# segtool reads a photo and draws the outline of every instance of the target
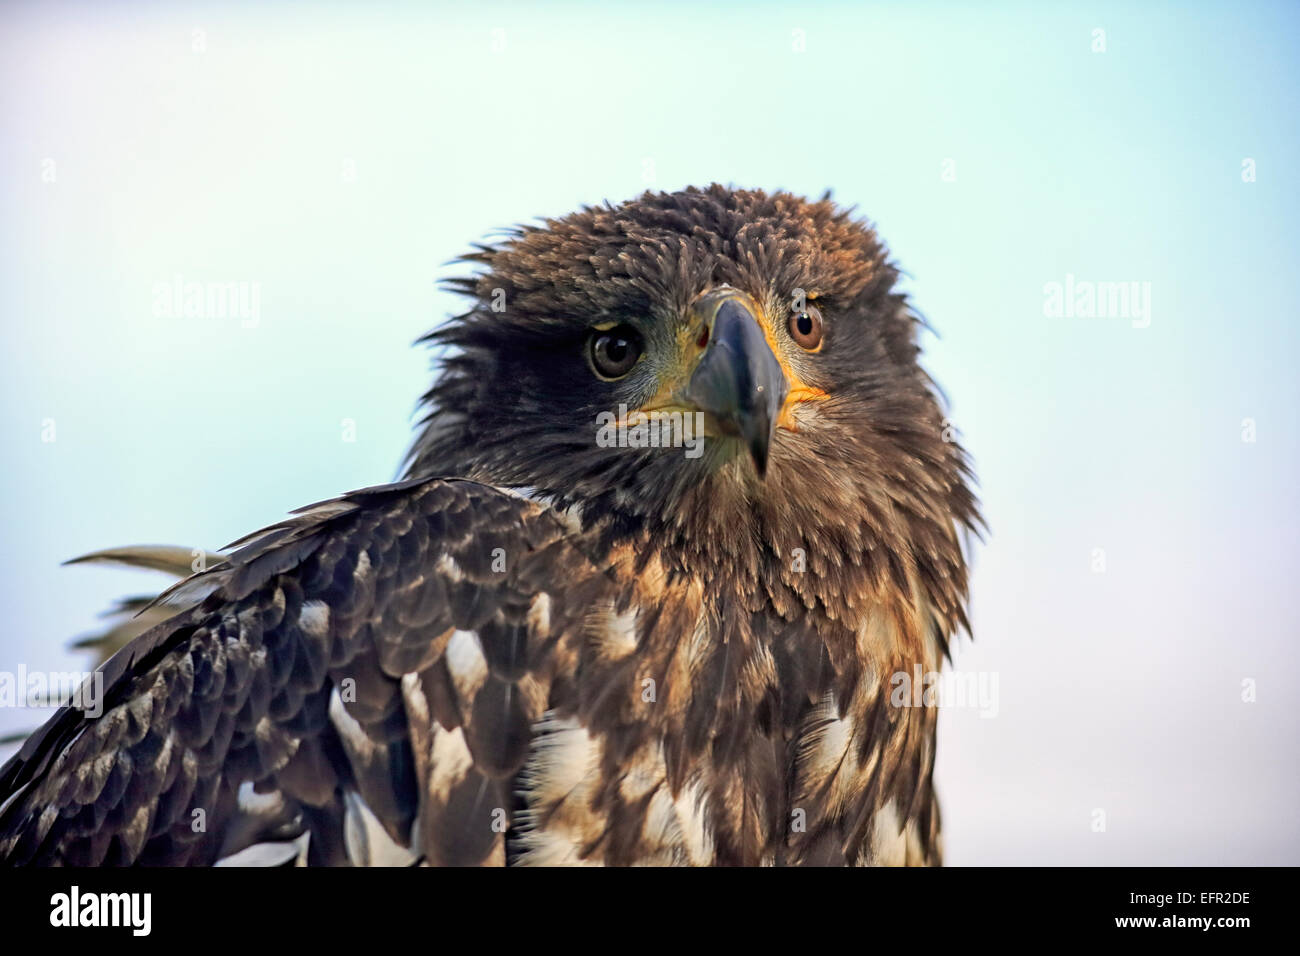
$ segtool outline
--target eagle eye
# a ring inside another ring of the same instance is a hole
[[[627,375],[643,353],[643,345],[640,334],[630,325],[622,324],[607,330],[594,330],[590,340],[590,361],[596,373],[605,380],[617,380]]]
[[[806,309],[791,314],[788,324],[788,329],[791,336],[800,347],[808,351],[815,351],[821,346],[823,335],[823,320],[820,312],[816,307],[809,305]]]

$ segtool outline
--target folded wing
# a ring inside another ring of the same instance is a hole
[[[626,589],[575,545],[563,524],[538,503],[472,481],[421,479],[359,491],[309,508],[232,546],[225,563],[185,579],[162,599],[186,608],[133,640],[102,667],[103,707],[98,717],[66,705],[0,770],[0,860],[10,864],[209,864],[225,860],[328,864],[424,861],[443,864],[503,863],[514,777],[527,756],[532,727],[546,709],[556,647],[580,639],[584,608],[619,599]]]

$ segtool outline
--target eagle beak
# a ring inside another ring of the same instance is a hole
[[[764,477],[772,435],[790,387],[780,363],[765,339],[759,320],[743,295],[730,290],[721,299],[712,315],[707,344],[682,396],[696,408],[712,417],[724,434],[736,435],[744,442],[760,478]]]

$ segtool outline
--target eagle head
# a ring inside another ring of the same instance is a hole
[[[499,244],[479,246],[465,259],[478,267],[477,275],[450,283],[472,299],[472,308],[428,336],[443,349],[442,374],[425,399],[430,412],[410,457],[412,475],[454,474],[526,489],[618,534],[644,534],[696,570],[709,563],[760,573],[763,563],[784,561],[796,550],[825,562],[871,565],[855,556],[877,552],[877,565],[929,560],[935,575],[962,572],[955,529],[978,522],[966,458],[944,418],[933,384],[918,362],[918,318],[895,287],[899,274],[872,228],[829,200],[716,186],[652,194],[515,229]]]

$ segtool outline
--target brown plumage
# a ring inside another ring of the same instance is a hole
[[[713,186],[592,209],[517,231],[467,257],[479,272],[456,284],[473,306],[430,336],[447,350],[404,481],[328,501],[237,545],[224,564],[185,580],[166,599],[185,610],[136,639],[105,666],[108,708],[97,720],[65,707],[0,772],[0,855],[9,862],[204,863],[278,846],[263,862],[827,864],[939,862],[939,814],[932,786],[936,710],[890,705],[891,675],[939,670],[952,634],[965,627],[966,571],[960,535],[979,524],[963,452],[950,438],[932,384],[917,362],[917,320],[894,287],[898,275],[872,230],[831,203]],[[611,447],[597,433],[601,414],[700,412],[705,437],[699,447]]]

